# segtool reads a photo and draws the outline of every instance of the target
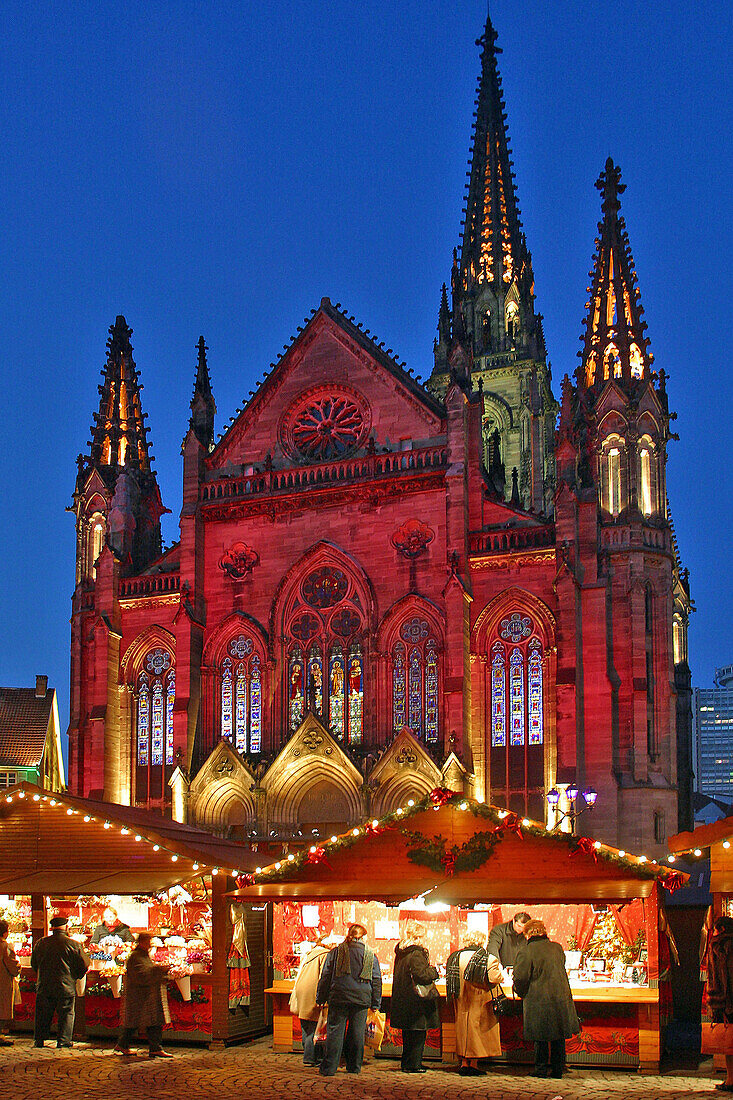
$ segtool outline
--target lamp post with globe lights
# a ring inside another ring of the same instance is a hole
[[[596,803],[598,795],[595,789],[589,786],[585,787],[581,793],[575,783],[570,783],[564,791],[569,806],[568,810],[560,810],[559,805],[562,795],[561,791],[554,787],[547,793],[547,804],[554,812],[557,818],[550,832],[558,832],[566,820],[570,823],[570,833],[575,833],[575,820],[588,809],[592,810]]]

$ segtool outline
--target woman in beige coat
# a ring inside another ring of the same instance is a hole
[[[0,1046],[12,1045],[14,1040],[7,1035],[14,1013],[15,986],[14,979],[20,974],[21,966],[17,959],[13,948],[7,941],[9,926],[6,920],[0,920]]]
[[[499,1021],[494,1014],[490,986],[502,980],[501,965],[493,957],[489,959],[485,950],[486,936],[481,931],[471,930],[463,935],[461,949],[449,957],[447,971],[448,992],[455,1000],[456,1034],[456,1051],[460,1059],[459,1075],[468,1076],[484,1075],[485,1071],[478,1068],[478,1059],[499,1056],[501,1052]]]
[[[301,1028],[303,1051],[303,1065],[316,1066],[315,1035],[321,1010],[316,1003],[316,992],[322,968],[330,949],[323,943],[323,937],[319,936],[315,944],[301,962],[290,999],[289,1006],[291,1013],[299,1017]]]

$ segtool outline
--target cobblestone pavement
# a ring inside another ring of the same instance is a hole
[[[18,1038],[13,1047],[0,1048],[0,1099],[17,1100],[178,1100],[190,1093],[197,1100],[279,1100],[292,1097],[316,1100],[439,1100],[446,1096],[453,1100],[557,1100],[604,1100],[608,1098],[662,1100],[715,1095],[715,1083],[722,1079],[707,1061],[695,1074],[690,1068],[665,1072],[659,1076],[644,1076],[628,1071],[574,1069],[563,1081],[534,1079],[522,1067],[510,1072],[492,1070],[483,1078],[460,1078],[455,1070],[436,1068],[423,1075],[402,1075],[396,1062],[382,1059],[366,1063],[359,1077],[339,1072],[334,1079],[322,1079],[315,1070],[303,1066],[298,1054],[273,1054],[270,1038],[220,1051],[189,1047],[171,1047],[172,1060],[150,1060],[142,1050],[137,1057],[121,1058],[112,1055],[110,1045],[60,1051],[50,1044],[42,1050],[33,1048],[30,1038]]]

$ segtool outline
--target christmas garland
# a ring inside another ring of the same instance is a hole
[[[451,876],[457,872],[474,871],[481,867],[491,856],[500,838],[500,830],[496,829],[474,834],[463,846],[454,845],[448,850],[446,838],[438,834],[431,839],[419,832],[402,828],[401,831],[411,845],[406,852],[411,862]]]

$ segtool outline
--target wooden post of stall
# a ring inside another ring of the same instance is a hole
[[[31,925],[32,943],[33,948],[40,939],[48,934],[46,914],[45,896],[40,894],[31,894]]]
[[[660,1013],[659,996],[653,1004],[638,1004],[639,1056],[639,1073],[658,1073],[661,1052]],[[649,988],[659,990],[659,886],[655,882],[649,897],[643,901],[645,915],[647,950],[647,967]]]
[[[229,902],[225,895],[234,885],[223,872],[211,876],[212,936],[212,1034],[210,1049],[223,1049],[228,1037],[229,1013],[229,971],[227,965],[227,957],[231,941],[231,927],[228,914]]]

